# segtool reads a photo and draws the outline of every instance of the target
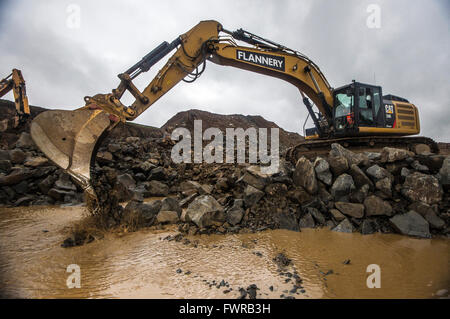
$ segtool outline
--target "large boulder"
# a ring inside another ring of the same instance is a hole
[[[412,210],[417,212],[425,218],[429,224],[431,228],[438,229],[442,229],[445,225],[445,221],[439,217],[437,215],[434,210],[430,205],[420,202],[416,202],[409,205],[408,210]]]
[[[442,166],[439,171],[440,179],[441,183],[443,186],[443,187],[447,189],[450,188],[450,156],[447,156],[444,161],[443,160]]]
[[[333,184],[331,188],[331,194],[335,199],[339,199],[350,194],[354,189],[355,191],[355,186],[354,182],[352,178],[349,174],[344,173],[337,178]]]
[[[374,164],[376,165],[373,165],[366,170],[367,175],[369,175],[375,182],[384,178],[388,178],[392,180],[394,179],[391,173],[384,168],[379,166],[380,165]]]
[[[369,163],[369,159],[366,154],[360,153],[355,153],[343,147],[339,144],[334,142],[331,146],[330,155],[345,157],[347,160],[349,167],[353,164],[358,165],[366,165]]]
[[[69,175],[64,173],[64,175],[63,173],[57,181],[56,179],[55,186],[58,188],[62,190],[69,191],[75,191],[77,190],[76,185],[73,184],[71,180]]]
[[[302,205],[306,204],[312,201],[313,200],[313,196],[311,195],[305,190],[301,187],[295,187],[295,188],[289,191],[288,191],[287,195],[289,199],[295,203]]]
[[[421,215],[414,211],[409,211],[408,213],[399,215],[395,215],[394,217],[390,218],[390,222],[393,227],[402,234],[410,236],[425,238],[432,238],[429,229],[429,224]]]
[[[385,146],[382,150],[381,155],[381,162],[385,163],[388,162],[392,163],[390,162],[400,161],[406,159],[406,158],[414,156],[414,153],[407,150],[394,148],[386,147]]]
[[[344,220],[337,225],[337,226],[332,229],[332,231],[348,233],[352,233],[354,230],[354,228],[352,224],[348,219],[344,219]]]
[[[427,175],[419,172],[415,172],[407,176],[401,190],[403,195],[409,199],[414,202],[419,201],[423,202],[427,204],[437,204],[442,200],[443,190],[437,178],[431,175]]]
[[[297,161],[295,169],[293,176],[293,181],[296,186],[300,186],[304,188],[308,193],[312,194],[316,193],[318,189],[318,185],[316,177],[314,168],[311,162],[307,158],[303,156]]]
[[[220,226],[225,222],[226,216],[223,207],[219,204],[215,198],[209,195],[200,195],[194,199],[188,207],[186,211],[186,220],[191,221],[201,228],[208,227],[214,225]]]
[[[17,148],[12,150],[9,153],[11,162],[14,164],[21,164],[25,161],[27,154],[26,156],[25,152],[20,149]]]
[[[157,222],[163,224],[169,223],[172,224],[177,223],[180,219],[178,213],[175,211],[160,210],[156,217]]]
[[[299,228],[314,228],[315,226],[315,222],[312,216],[309,212],[307,212],[300,218],[299,223]]]
[[[369,185],[370,190],[371,189],[375,188],[373,183],[370,179],[357,165],[353,164],[352,164],[350,168],[349,173],[352,177],[354,181],[356,187],[360,188],[364,185]]]
[[[376,189],[380,190],[386,197],[392,197],[392,180],[389,178],[387,177],[377,181],[375,184]]]
[[[329,212],[333,217],[335,220],[339,222],[345,219],[346,218],[345,215],[344,215],[337,209],[330,209]]]
[[[153,196],[167,196],[169,192],[169,187],[165,184],[161,182],[155,180],[151,180],[153,181],[145,182],[147,193],[148,191],[148,195]]]
[[[349,165],[347,160],[344,156],[334,155],[330,154],[328,157],[328,162],[332,172],[334,176],[338,176],[344,173],[349,169]]]
[[[384,215],[391,216],[393,211],[392,207],[388,202],[383,200],[377,196],[373,195],[372,195],[370,196],[369,196],[364,200],[364,204],[365,210],[367,216],[377,216]]]
[[[167,197],[162,200],[161,211],[173,211],[177,212],[178,216],[181,216],[182,210],[182,209],[179,204],[178,200],[172,197]]]
[[[117,176],[117,182],[122,184],[125,187],[129,189],[134,189],[136,186],[136,182],[133,177],[129,174],[125,173]]]
[[[255,204],[264,196],[264,192],[248,184],[244,191],[244,200],[246,207],[251,207]]]
[[[30,169],[26,168],[19,168],[17,169],[13,169],[10,173],[9,175],[3,176],[0,175],[0,186],[8,186],[20,183],[20,182],[29,178],[33,176],[33,172]]]
[[[324,159],[320,157],[317,157],[314,162],[314,168],[316,175],[317,179],[318,179],[327,185],[331,185],[332,183],[332,174],[330,171],[330,167],[328,162]]]
[[[336,208],[344,214],[355,218],[362,218],[364,215],[364,205],[360,204],[344,202],[336,202],[335,204]]]
[[[226,220],[229,224],[234,225],[236,225],[240,223],[244,215],[244,201],[241,199],[235,199],[233,205],[226,212]]]
[[[247,167],[244,173],[237,181],[238,182],[243,182],[256,188],[260,190],[263,190],[266,185],[270,182],[272,174],[268,174],[261,172],[261,170],[260,166],[252,165],[254,166],[251,166]]]
[[[16,147],[21,148],[35,148],[35,145],[33,140],[32,139],[30,134],[26,132],[22,132],[19,138],[16,143]]]
[[[311,215],[314,219],[318,225],[324,225],[326,222],[326,220],[322,213],[316,208],[312,207],[306,207],[305,210],[305,212],[311,214]]]
[[[122,217],[125,222],[129,224],[134,223],[139,225],[142,224],[146,226],[152,225],[155,221],[157,215],[160,210],[161,206],[161,201],[157,200],[149,203],[145,203],[133,200],[128,203],[125,207],[123,211]]]

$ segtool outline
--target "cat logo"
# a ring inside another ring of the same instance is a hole
[[[386,104],[385,106],[385,110],[386,114],[393,114],[393,105]]]

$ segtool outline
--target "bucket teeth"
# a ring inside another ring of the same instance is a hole
[[[59,110],[51,110],[41,113],[32,121],[30,131],[32,138],[41,151],[53,162],[64,170],[73,177],[76,182],[90,195],[95,197],[95,193],[91,184],[91,166],[95,161],[95,154],[101,139],[116,123],[111,121],[109,115],[100,109],[92,109],[84,107],[73,111]]]

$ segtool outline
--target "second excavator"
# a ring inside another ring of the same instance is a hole
[[[31,127],[31,135],[37,145],[51,160],[64,169],[90,194],[95,195],[90,184],[91,170],[99,142],[117,123],[134,120],[180,81],[192,82],[205,71],[206,61],[247,70],[274,77],[287,81],[299,89],[303,101],[314,123],[314,128],[306,130],[306,141],[289,150],[287,156],[294,160],[305,152],[328,148],[332,142],[338,142],[348,147],[373,147],[393,146],[412,149],[418,145],[424,145],[434,152],[438,152],[437,144],[431,139],[424,137],[405,137],[420,133],[419,115],[417,107],[404,98],[392,95],[384,95],[380,86],[355,82],[336,88],[332,88],[318,66],[304,54],[241,29],[233,32],[226,30],[218,21],[202,21],[186,33],[181,35],[171,42],[163,42],[134,65],[123,73],[119,74],[120,84],[110,93],[85,97],[85,106],[73,111],[53,110],[42,113],[33,120]],[[177,50],[142,92],[133,84],[133,79],[149,69],[173,50]],[[127,90],[134,96],[135,102],[129,106],[122,104],[121,99]],[[236,41],[242,41],[252,46],[238,45]]]

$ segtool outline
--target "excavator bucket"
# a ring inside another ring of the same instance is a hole
[[[91,165],[95,160],[95,155],[97,148],[100,143],[101,137],[116,125],[117,121],[111,121],[109,114],[100,109],[94,109],[87,107],[83,107],[74,111],[58,110],[52,110],[41,113],[32,121],[30,130],[32,138],[41,151],[52,161],[73,177],[89,195],[95,198],[96,196],[90,181],[91,175]]]

